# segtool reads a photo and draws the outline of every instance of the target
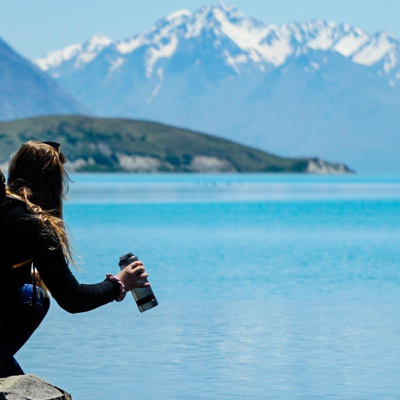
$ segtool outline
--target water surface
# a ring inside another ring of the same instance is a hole
[[[72,393],[74,399],[86,400],[133,399],[181,400],[196,399],[216,400],[231,399],[400,399],[400,351],[400,179],[395,177],[328,177],[288,175],[83,175],[75,176],[66,210],[66,220],[71,229],[83,271],[77,277],[84,283],[100,282],[107,272],[118,272],[118,256],[132,250],[145,260],[160,306],[141,315],[129,296],[123,303],[113,303],[89,313],[70,316],[53,302],[49,316],[17,357],[26,372],[33,372]]]

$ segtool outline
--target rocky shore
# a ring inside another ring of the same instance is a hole
[[[73,400],[70,394],[57,387],[37,376],[33,374],[26,375],[14,376],[0,379],[0,400]]]

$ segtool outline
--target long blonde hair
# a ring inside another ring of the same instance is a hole
[[[66,160],[64,155],[49,144],[31,140],[22,145],[12,158],[9,165],[7,191],[9,196],[16,198],[24,202],[29,210],[31,210],[40,223],[43,231],[43,239],[56,236],[61,246],[64,255],[68,261],[75,265],[72,248],[68,236],[63,218],[63,201],[69,189],[69,183],[70,179],[64,167]],[[53,250],[55,247],[48,241],[48,247]]]

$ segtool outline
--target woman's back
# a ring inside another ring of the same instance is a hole
[[[23,284],[32,282],[31,269],[32,264],[38,271],[42,280],[61,307],[71,313],[85,312],[115,300],[119,292],[118,286],[108,280],[100,283],[91,285],[79,284],[70,270],[56,236],[51,236],[44,230],[33,212],[28,210],[24,203],[20,203],[6,214],[0,222],[0,240],[2,244],[2,255],[0,263],[1,282],[3,282],[3,288],[8,295],[2,296],[0,301],[4,307],[10,302],[16,289]]]
[[[0,306],[3,308],[7,306],[14,291],[23,284],[31,282],[31,268],[33,259],[37,257],[36,255],[40,245],[38,238],[38,224],[31,212],[27,210],[26,204],[12,199],[13,204],[11,209],[6,213],[0,221],[0,241],[1,245],[0,268],[0,281],[1,286]]]

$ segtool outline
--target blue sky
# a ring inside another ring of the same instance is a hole
[[[58,49],[70,44],[84,41],[97,32],[115,39],[123,39],[150,27],[155,21],[177,9],[184,8],[194,11],[204,5],[216,3],[214,1],[200,0],[139,0],[0,0],[0,37],[22,54],[30,58],[42,56],[50,51]],[[259,19],[267,23],[279,24],[290,21],[304,21],[314,18],[320,18],[357,25],[370,33],[380,30],[385,30],[400,38],[400,0],[394,0],[236,0],[226,2],[235,5],[245,14]]]

